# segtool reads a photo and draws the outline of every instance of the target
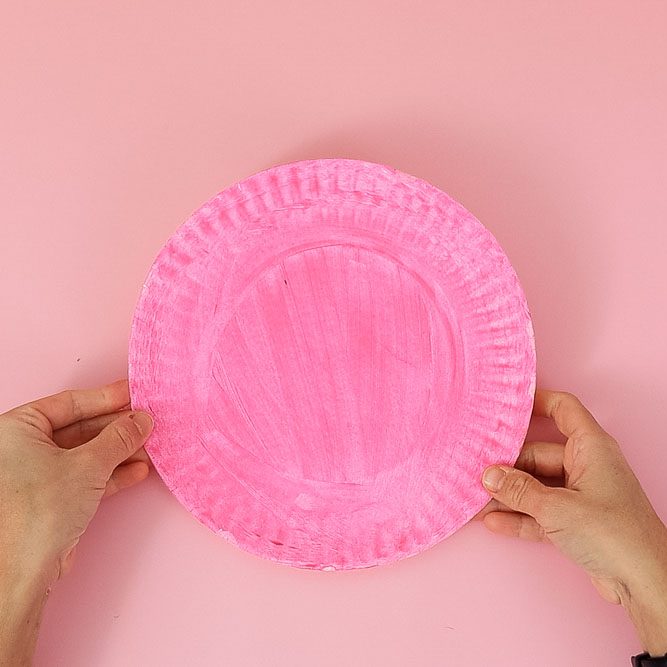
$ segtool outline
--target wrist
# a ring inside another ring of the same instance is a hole
[[[667,530],[662,526],[652,543],[651,548],[647,550],[648,558],[634,565],[633,572],[624,583],[621,602],[635,627],[643,647],[652,656],[662,656],[667,654]]]
[[[0,665],[30,665],[36,641],[43,608],[53,580],[53,570],[39,565],[37,560],[22,552],[20,557],[16,551],[5,550],[3,543],[0,559]]]
[[[59,569],[57,559],[48,555],[38,548],[29,547],[24,545],[20,548],[13,548],[12,544],[3,543],[0,555],[0,587],[6,591],[10,589],[19,589],[25,594],[35,590],[47,589],[58,579]]]
[[[37,566],[30,558],[22,559],[4,552],[0,560],[0,664],[15,665],[19,666],[31,664],[31,658],[35,645],[43,607],[48,596],[53,579],[52,572],[47,568]]]
[[[41,566],[30,560],[22,560],[18,558],[9,558],[3,557],[0,562],[0,588],[4,602],[11,603],[13,598],[14,605],[19,605],[23,601],[28,600],[33,601],[47,593],[55,579],[53,567]]]

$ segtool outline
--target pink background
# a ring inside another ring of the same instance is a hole
[[[5,2],[0,20],[0,193],[4,208],[0,232],[2,409],[66,386],[95,385],[124,375],[130,319],[142,280],[160,246],[193,209],[223,187],[263,167],[295,159],[341,155],[383,162],[432,181],[464,204],[497,235],[521,276],[533,314],[537,340],[539,384],[577,391],[619,440],[663,517],[667,514],[666,461],[662,420],[667,399],[666,366],[667,118],[667,5],[660,2],[288,2]],[[600,600],[583,574],[545,545],[522,544],[492,536],[475,523],[421,556],[382,568],[334,574],[287,569],[245,554],[198,525],[154,476],[146,484],[105,503],[81,547],[75,571],[55,588],[47,609],[37,656],[37,665],[95,666],[160,665],[424,666],[469,663],[503,665],[623,665],[639,647],[622,611]]]

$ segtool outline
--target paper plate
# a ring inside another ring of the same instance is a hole
[[[427,182],[382,165],[347,159],[324,159],[290,163],[262,171],[224,190],[197,210],[167,242],[148,274],[133,320],[129,359],[129,376],[133,407],[152,413],[156,426],[146,448],[159,474],[180,502],[206,526],[240,547],[265,558],[305,568],[342,569],[372,566],[413,555],[437,543],[467,522],[490,499],[479,481],[484,468],[494,462],[514,463],[527,431],[535,385],[534,337],[526,301],[513,267],[491,234],[462,206]]]

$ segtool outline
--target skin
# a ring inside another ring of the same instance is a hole
[[[597,422],[576,397],[569,393],[537,390],[534,406],[535,416],[551,419],[568,441],[564,444],[549,442],[527,442],[514,467],[492,466],[484,472],[483,483],[494,499],[480,515],[486,527],[493,532],[529,540],[550,542],[588,573],[594,586],[605,600],[623,606],[634,624],[645,651],[652,656],[662,656],[667,653],[667,530],[654,510],[616,442]]]
[[[77,543],[94,515],[102,498],[111,495],[144,479],[149,471],[147,454],[141,449],[152,428],[152,419],[148,414],[126,410],[129,400],[127,381],[121,381],[100,389],[60,393],[14,409],[0,416],[0,595],[0,665],[17,666],[31,663],[43,606],[52,584],[70,569]]]
[[[51,585],[70,569],[76,545],[103,498],[142,480],[148,475],[148,460],[142,447],[153,426],[149,414],[128,411],[129,396],[125,380],[96,390],[65,392],[19,407],[0,417],[0,665],[30,665],[42,611]],[[551,419],[567,439],[567,443],[527,442],[514,468],[494,465],[485,471],[483,482],[494,499],[479,516],[492,532],[526,539],[549,541],[588,573],[602,598],[625,607],[645,648],[652,656],[667,653],[667,531],[650,504],[614,439],[601,428],[587,409],[571,394],[541,390],[536,393],[534,415]]]

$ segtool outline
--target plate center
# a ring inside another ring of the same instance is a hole
[[[209,414],[219,433],[219,448],[241,448],[252,455],[249,460],[292,478],[340,484],[370,484],[381,472],[414,463],[414,455],[432,443],[447,412],[444,406],[457,400],[453,393],[457,342],[445,314],[436,309],[432,293],[423,280],[393,258],[363,247],[341,244],[311,248],[278,258],[248,286],[216,345],[208,406]]]

